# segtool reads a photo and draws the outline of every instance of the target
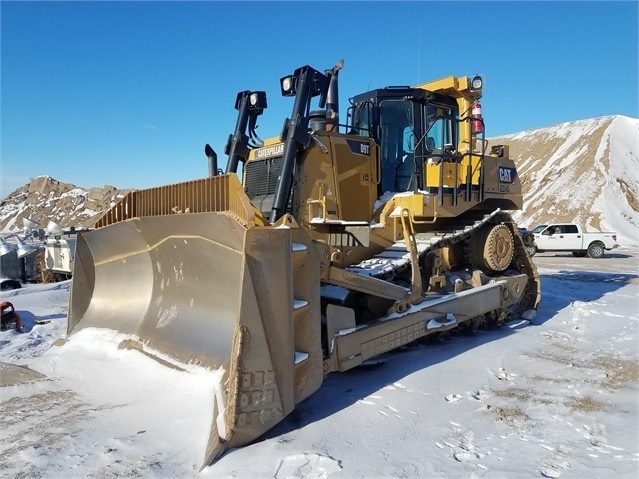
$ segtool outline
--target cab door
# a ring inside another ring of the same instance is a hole
[[[576,225],[572,224],[565,224],[563,225],[559,225],[560,229],[558,238],[563,246],[563,249],[570,250],[578,250],[582,249],[583,245],[583,238]]]
[[[559,237],[558,233],[560,232],[559,225],[549,225],[538,234],[535,234],[535,242],[538,249],[543,250],[551,250],[560,248],[558,241]]]

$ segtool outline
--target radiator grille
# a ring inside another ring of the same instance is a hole
[[[250,199],[261,197],[271,196],[275,194],[279,177],[282,171],[283,157],[269,158],[268,159],[251,161],[246,164],[245,181],[244,189],[247,195]]]

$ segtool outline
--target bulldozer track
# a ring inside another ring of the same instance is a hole
[[[416,244],[420,260],[430,252],[468,239],[482,227],[488,224],[502,224],[507,225],[513,238],[514,252],[511,263],[519,272],[527,275],[531,279],[527,283],[524,293],[517,307],[508,312],[509,317],[514,318],[526,311],[536,307],[540,296],[540,283],[536,268],[528,256],[525,249],[523,242],[519,236],[516,224],[508,213],[498,209],[480,219],[450,230],[416,234]],[[410,254],[403,241],[399,241],[375,256],[347,268],[348,270],[362,275],[375,277],[381,279],[389,279],[411,266]]]

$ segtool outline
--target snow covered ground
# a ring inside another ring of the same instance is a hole
[[[209,405],[216,373],[195,368],[182,372],[167,368],[135,351],[117,349],[108,332],[85,331],[61,347],[52,344],[65,336],[69,282],[28,286],[20,290],[0,292],[0,301],[10,300],[23,315],[26,333],[0,332],[0,362],[27,366],[45,375],[26,382],[0,387],[0,477],[93,478],[133,477],[298,478],[557,478],[639,478],[639,248],[635,246],[618,249],[598,261],[565,254],[541,254],[534,257],[542,279],[542,305],[532,322],[519,321],[470,337],[460,336],[444,343],[415,345],[383,357],[383,364],[330,375],[319,390],[262,440],[246,447],[229,451],[220,461],[198,473],[212,416]],[[51,321],[46,324],[34,324],[35,318]]]

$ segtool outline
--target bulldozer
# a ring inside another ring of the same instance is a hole
[[[240,91],[236,98],[237,121],[224,150],[228,158],[225,172],[217,167],[217,153],[207,144],[209,175],[201,179],[130,192],[96,221],[95,229],[77,237],[68,319],[68,336],[84,328],[108,328],[134,337],[125,345],[174,364],[194,364],[223,371],[202,468],[213,463],[229,449],[250,444],[283,420],[298,404],[319,389],[328,374],[349,370],[411,343],[456,332],[470,333],[517,318],[532,319],[540,301],[540,280],[509,211],[523,208],[521,183],[506,144],[487,151],[484,122],[480,109],[484,79],[480,75],[444,78],[414,86],[388,86],[350,97],[346,122],[340,122],[338,81],[342,61],[323,72],[306,65],[280,79],[281,94],[294,100],[279,136],[263,140],[256,134],[258,120],[267,108],[266,91]]]

